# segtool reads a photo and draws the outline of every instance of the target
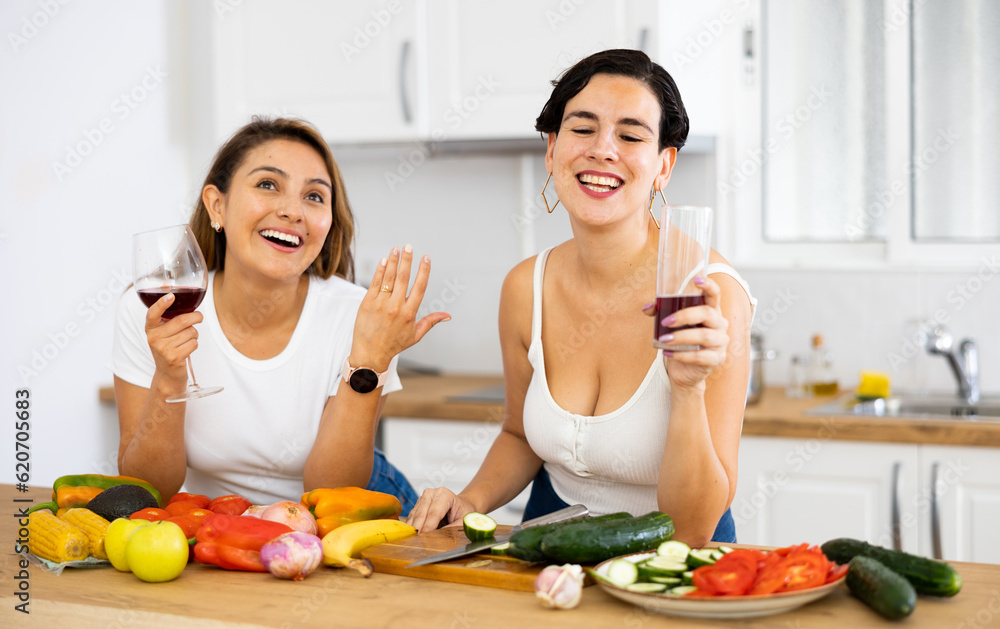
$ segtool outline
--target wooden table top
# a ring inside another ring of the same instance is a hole
[[[822,628],[900,626],[882,619],[850,595],[844,585],[819,601],[781,615],[736,621],[687,619],[663,615],[619,601],[597,586],[585,588],[581,604],[575,610],[545,610],[531,593],[435,581],[377,573],[367,580],[347,571],[321,567],[301,583],[277,579],[268,574],[223,571],[214,567],[192,564],[174,581],[158,584],[143,583],[133,575],[107,567],[65,570],[58,576],[31,565],[19,576],[21,556],[14,554],[17,518],[7,516],[0,542],[6,550],[0,556],[0,626],[34,628],[71,627],[185,628],[340,627],[432,628],[436,629],[510,627],[690,627],[797,627]],[[975,621],[965,626],[992,626],[1000,621],[1000,565],[953,563],[964,579],[963,592],[951,599],[921,598],[913,615],[905,621],[906,626],[938,629]],[[26,496],[43,502],[51,492],[46,488],[34,488],[27,494],[17,494],[9,484],[0,486],[0,500],[7,515],[28,503],[13,502]],[[26,584],[30,616],[15,611],[21,601],[14,594],[22,581]]]
[[[861,441],[934,444],[939,445],[968,445],[1000,447],[1000,422],[988,421],[938,420],[896,417],[888,418],[834,415],[810,415],[805,411],[829,403],[834,397],[801,398],[787,398],[781,388],[766,388],[758,403],[746,408],[742,435],[802,438],[814,438]],[[502,402],[451,401],[450,397],[502,385],[502,377],[486,375],[418,375],[402,377],[403,390],[389,395],[384,410],[384,417],[417,418],[501,423],[505,407]]]

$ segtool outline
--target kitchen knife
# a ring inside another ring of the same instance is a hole
[[[525,528],[539,525],[550,524],[588,515],[589,511],[584,505],[576,504],[543,516],[526,521],[513,528],[509,533],[498,535],[490,539],[471,543],[461,547],[439,553],[414,562],[405,567],[409,568],[431,564],[449,560],[473,554],[507,542],[513,534]]]

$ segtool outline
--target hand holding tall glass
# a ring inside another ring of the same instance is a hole
[[[712,219],[712,209],[708,207],[692,206],[677,206],[668,204],[663,206],[660,226],[658,260],[655,324],[653,346],[672,351],[701,350],[699,345],[668,345],[659,341],[662,336],[693,326],[666,327],[662,325],[663,319],[681,309],[705,304],[704,292],[692,281],[697,277],[704,277],[708,263],[711,243]]]
[[[133,238],[133,271],[135,288],[139,297],[146,306],[150,307],[166,294],[174,294],[174,301],[161,316],[165,319],[196,311],[207,291],[208,273],[205,259],[191,229],[185,224],[135,234]],[[186,359],[189,378],[189,383],[186,392],[165,398],[167,402],[180,402],[203,397],[222,391],[223,387],[200,387],[195,379],[190,356]]]

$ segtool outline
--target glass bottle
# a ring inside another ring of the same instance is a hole
[[[812,337],[812,350],[809,361],[809,370],[808,385],[811,395],[832,395],[838,393],[838,384],[832,368],[832,360],[823,345],[823,339],[821,335],[817,334]]]
[[[786,397],[791,398],[800,398],[807,397],[809,393],[806,379],[805,364],[801,356],[797,355],[792,355],[791,359],[788,383],[786,389]]]

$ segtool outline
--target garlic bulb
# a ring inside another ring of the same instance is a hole
[[[541,571],[535,581],[535,593],[545,607],[559,609],[571,609],[578,605],[581,599],[583,587],[584,575],[580,565],[572,564],[565,564],[561,566],[548,566]]]

